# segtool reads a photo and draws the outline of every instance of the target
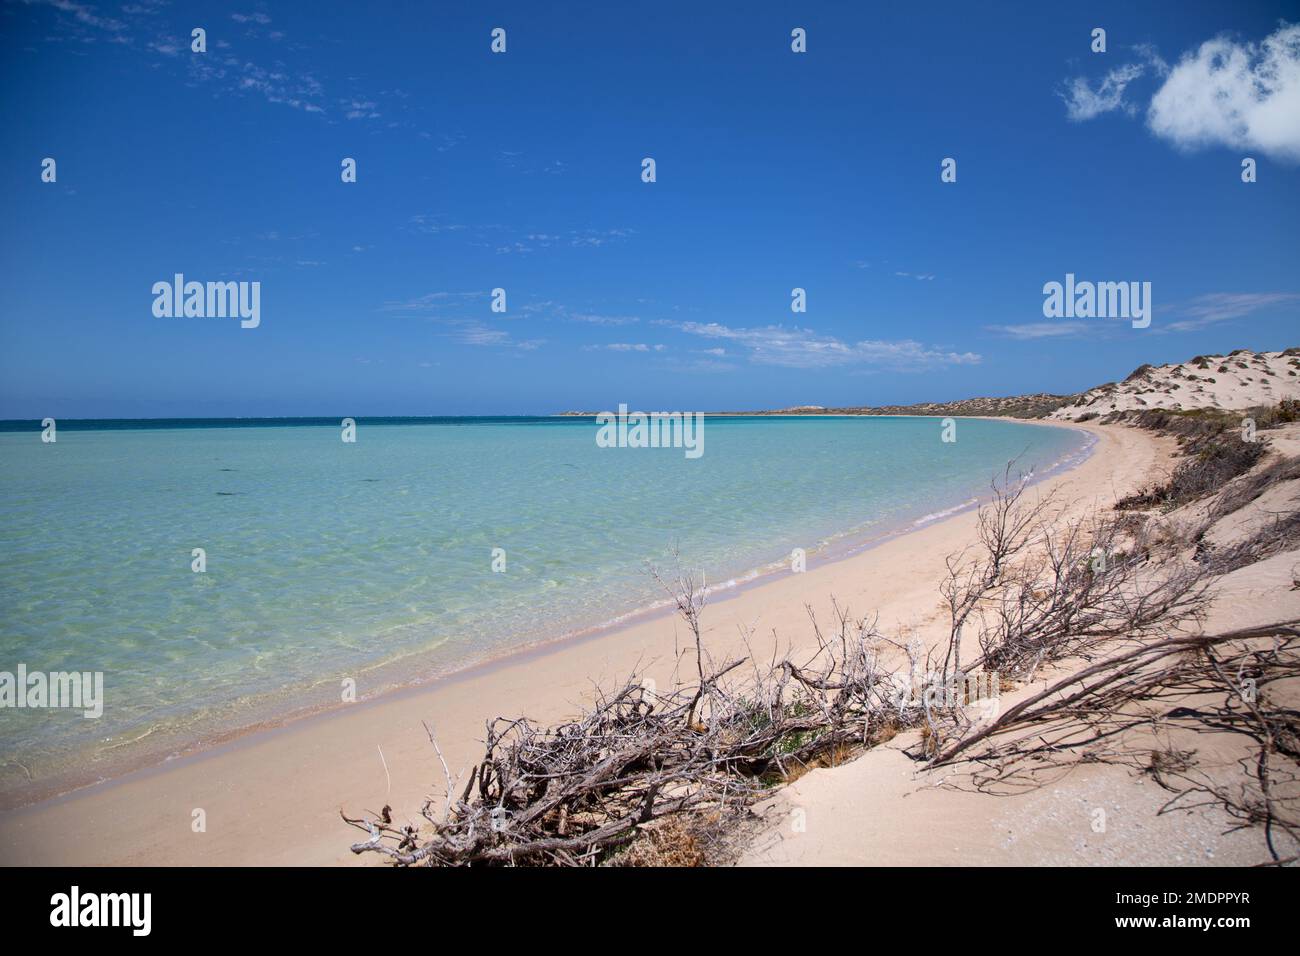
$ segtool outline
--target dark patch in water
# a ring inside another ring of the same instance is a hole
[[[236,496],[241,495],[244,493],[232,492],[227,492],[219,491],[215,493],[218,496]]]

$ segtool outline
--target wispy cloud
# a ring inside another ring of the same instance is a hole
[[[597,314],[584,312],[575,312],[559,307],[556,313],[567,320],[589,324],[604,326],[624,326],[638,323],[640,319],[636,316],[624,316]]]
[[[1013,325],[995,325],[985,326],[986,330],[1019,340],[1027,340],[1056,337],[1067,337],[1099,332],[1101,325],[1082,322],[1038,322]]]
[[[110,17],[101,16],[94,6],[72,0],[22,0],[28,6],[47,6],[70,18],[80,25],[117,33],[126,29],[126,25],[123,21]],[[138,8],[143,12],[145,8]]]
[[[982,361],[978,354],[926,346],[913,340],[866,340],[847,342],[800,327],[771,326],[746,328],[730,327],[717,323],[679,322],[660,320],[655,324],[671,326],[686,333],[707,338],[726,340],[747,350],[749,361],[759,364],[799,368],[815,368],[846,365],[861,365],[899,371],[917,371],[955,365],[972,365]]]
[[[1199,330],[1220,322],[1243,317],[1270,307],[1292,304],[1300,305],[1300,293],[1276,292],[1259,293],[1211,293],[1168,306],[1161,314],[1179,317],[1174,321],[1164,321],[1152,325],[1152,332],[1182,332]],[[1052,321],[1005,325],[990,325],[983,327],[987,331],[1017,340],[1033,340],[1046,338],[1091,337],[1096,338],[1107,334],[1112,327],[1110,323],[1099,320],[1090,322],[1082,321]]]
[[[532,352],[545,344],[545,339],[535,339],[519,340],[506,330],[490,326],[478,320],[438,320],[451,327],[447,334],[456,343],[473,346],[506,348]]]
[[[1084,77],[1076,77],[1070,80],[1059,94],[1066,104],[1068,118],[1075,122],[1087,121],[1105,113],[1122,108],[1131,115],[1135,115],[1137,108],[1134,104],[1125,102],[1124,93],[1129,84],[1144,74],[1145,65],[1133,63],[1119,66],[1109,70],[1095,90]]]
[[[568,239],[569,244],[576,247],[587,246],[598,247],[614,241],[627,238],[634,234],[634,230],[628,229],[589,230],[589,229],[570,233]]]
[[[662,344],[630,343],[610,343],[608,344],[595,344],[583,346],[584,351],[643,352],[663,352],[668,347]]]
[[[186,62],[193,82],[214,85],[233,95],[258,94],[271,104],[286,106],[309,113],[326,113],[324,85],[310,73],[293,74],[282,68],[267,69],[249,60],[231,55],[225,56],[210,54],[189,57]]]
[[[381,310],[391,312],[424,313],[433,313],[449,308],[462,307],[471,301],[488,297],[488,293],[483,291],[452,292],[444,291],[437,291],[409,299],[386,302]]]
[[[168,5],[168,0],[135,0],[135,2],[123,4],[121,8],[122,13],[129,16],[154,15]]]
[[[135,0],[119,6],[119,16],[104,15],[97,6],[78,0],[21,0],[25,5],[53,10],[54,27],[45,38],[50,41],[105,42],[120,44],[150,58],[152,67],[167,62],[182,64],[191,84],[209,86],[224,94],[236,96],[259,95],[268,103],[329,117],[337,103],[337,112],[350,120],[377,120],[384,114],[378,97],[353,94],[343,97],[328,98],[324,83],[310,70],[296,69],[280,60],[281,52],[274,53],[271,66],[260,64],[255,56],[242,52],[236,55],[227,37],[229,30],[217,30],[217,23],[209,23],[208,52],[190,54],[191,22],[165,22],[161,15],[165,5],[155,0]],[[239,25],[242,40],[255,45],[284,39],[285,32],[271,28],[271,16],[261,12],[231,12],[230,21]]]
[[[379,118],[381,114],[377,111],[377,103],[372,100],[359,100],[355,98],[344,98],[340,103],[346,119],[351,120]]]
[[[609,327],[631,326],[640,322],[640,317],[635,315],[608,314],[589,311],[585,309],[575,309],[550,299],[530,302],[515,309],[517,313],[549,319]]]
[[[1192,331],[1202,329],[1217,323],[1243,317],[1272,306],[1300,304],[1300,293],[1270,292],[1266,293],[1210,293],[1171,307],[1173,314],[1188,317],[1162,326],[1166,331]]]
[[[558,232],[533,232],[525,234],[516,239],[498,242],[495,249],[499,253],[530,253],[539,249],[560,248],[596,248],[625,239],[635,234],[635,230],[620,228],[599,230],[591,229],[562,231]]]
[[[272,22],[271,16],[258,12],[250,14],[233,13],[230,19],[245,26],[245,36],[252,39],[276,41],[283,39],[285,35],[283,31],[267,29]]]
[[[464,225],[446,222],[443,214],[418,214],[410,217],[409,226],[414,231],[431,234],[436,234],[447,232],[461,231],[465,229]]]
[[[892,273],[895,277],[911,279],[919,281],[933,281],[936,277],[936,273],[924,272],[914,272],[909,270],[893,269]],[[855,260],[852,264],[855,269],[864,270],[873,268],[873,263],[867,260]],[[891,265],[887,262],[877,263],[887,269]]]

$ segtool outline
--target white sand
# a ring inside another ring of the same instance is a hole
[[[1230,355],[1198,356],[1196,361],[1151,367],[1119,383],[1111,383],[1086,391],[1076,404],[1060,408],[1049,417],[1054,419],[1072,421],[1085,414],[1105,415],[1112,412],[1160,408],[1188,410],[1206,408],[1237,410],[1276,404],[1282,400],[1300,398],[1300,357],[1279,352],[1255,352],[1239,350]]]

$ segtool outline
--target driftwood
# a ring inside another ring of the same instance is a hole
[[[759,682],[734,675],[747,661],[738,659],[706,672],[703,682],[659,694],[636,680],[598,701],[580,720],[545,729],[525,719],[489,721],[485,756],[471,771],[463,790],[439,809],[434,798],[424,804],[425,833],[377,818],[343,819],[371,834],[369,840],[353,845],[354,852],[379,852],[404,865],[538,864],[585,865],[602,862],[612,850],[629,842],[642,827],[682,814],[721,827],[794,767],[807,765],[842,748],[864,745],[894,726],[916,722],[918,708],[895,700],[894,684],[878,665],[878,653],[856,653],[846,659],[829,643],[809,661],[781,663]],[[854,634],[856,650],[867,647],[870,635]],[[454,782],[445,774],[449,794]]]

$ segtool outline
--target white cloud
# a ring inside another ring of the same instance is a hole
[[[474,299],[487,297],[488,292],[452,292],[440,291],[401,301],[388,301],[383,307],[383,311],[408,312],[433,312],[441,309],[461,307]]]
[[[771,326],[754,328],[734,328],[714,323],[660,321],[684,332],[708,338],[728,340],[748,349],[750,360],[755,363],[796,368],[814,368],[854,364],[878,366],[900,371],[917,370],[953,365],[976,364],[982,359],[975,353],[960,353],[923,345],[913,340],[884,341],[880,340],[865,340],[849,343],[830,336],[817,335],[813,330],[796,327]]]
[[[456,342],[467,345],[511,348],[526,351],[536,350],[545,342],[541,339],[517,340],[507,331],[491,327],[481,322],[470,320],[446,320],[447,324],[453,327],[448,334]]]
[[[1259,151],[1277,159],[1300,163],[1300,25],[1284,23],[1260,43],[1238,42],[1226,36],[1217,37],[1184,54],[1172,69],[1149,44],[1134,47],[1141,61],[1113,67],[1095,88],[1085,77],[1069,79],[1061,93],[1070,121],[1083,122],[1118,109],[1130,116],[1140,115],[1139,102],[1125,98],[1131,84],[1148,74],[1163,80],[1145,110],[1147,127],[1153,134],[1184,150],[1218,146]]]
[[[1099,325],[1081,322],[1040,322],[1015,325],[994,325],[985,327],[988,331],[995,332],[1018,340],[1029,340],[1041,338],[1079,335],[1091,330],[1095,332],[1101,330]]]
[[[324,92],[322,84],[311,74],[290,75],[279,69],[267,69],[237,57],[195,56],[185,60],[193,81],[216,84],[228,92],[244,93],[253,92],[261,94],[269,103],[284,105],[310,113],[325,113],[324,108],[319,104]]]
[[[1070,81],[1063,92],[1059,94],[1066,103],[1068,117],[1071,121],[1082,122],[1122,107],[1132,114],[1136,108],[1123,102],[1124,91],[1130,83],[1144,74],[1146,68],[1139,64],[1125,64],[1110,70],[1096,90],[1093,90],[1085,78],[1077,77]]]
[[[345,113],[345,117],[350,120],[361,119],[378,118],[382,115],[376,111],[377,104],[371,100],[359,100],[352,98],[340,101]]]
[[[1153,133],[1186,150],[1216,145],[1257,150],[1274,157],[1300,163],[1300,25],[1284,25],[1260,44],[1237,43],[1223,36],[1203,43],[1197,51],[1183,55],[1151,102],[1146,122]]]
[[[634,324],[640,321],[639,317],[633,316],[616,316],[578,312],[572,312],[560,307],[558,312],[568,319],[574,321],[603,326],[620,326]]]
[[[50,6],[62,13],[70,15],[79,23],[113,32],[125,30],[125,24],[112,18],[100,16],[92,6],[70,0],[24,0],[28,5],[39,4]]]
[[[651,345],[644,343],[612,343],[608,344],[583,346],[586,351],[604,350],[618,352],[663,352],[667,347],[661,344]]]
[[[634,230],[628,229],[593,230],[589,229],[579,232],[570,232],[570,245],[577,247],[582,246],[591,246],[598,247],[614,240],[626,238],[634,234]]]

